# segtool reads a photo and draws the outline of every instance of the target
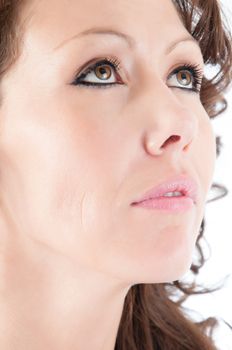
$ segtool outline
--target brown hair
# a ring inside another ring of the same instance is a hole
[[[204,288],[197,290],[196,282],[186,283],[177,280],[171,283],[147,284],[138,284],[131,287],[125,299],[124,307],[118,331],[115,348],[117,350],[197,350],[216,349],[212,336],[214,328],[219,323],[216,318],[210,317],[200,322],[195,322],[188,317],[182,304],[190,295],[208,293],[219,289],[220,287],[214,289]],[[172,0],[181,20],[188,31],[200,44],[205,64],[218,65],[219,69],[213,78],[203,78],[200,96],[201,102],[210,118],[216,117],[227,109],[227,102],[223,94],[229,86],[232,80],[232,38],[229,29],[222,20],[223,11],[216,0]],[[20,15],[21,6],[25,4],[25,0],[0,0],[0,83],[4,76],[17,59],[20,53],[21,39],[23,35],[23,23],[20,23]],[[203,218],[196,244],[198,260],[192,264],[190,269],[194,277],[205,263],[205,259],[200,242],[203,236],[205,225],[205,218]],[[221,195],[211,200],[223,197],[227,192],[225,187],[215,183],[211,186],[222,191]],[[217,151],[219,157],[221,145],[220,137],[216,137]],[[174,301],[173,296],[181,295]]]

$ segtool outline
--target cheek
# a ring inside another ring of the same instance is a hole
[[[195,169],[199,172],[198,176],[202,184],[203,190],[205,195],[207,194],[212,184],[215,167],[216,161],[216,136],[213,129],[212,122],[207,115],[206,117],[199,126],[199,132],[200,138],[197,142],[196,148],[194,149],[195,165]]]
[[[108,182],[107,171],[110,166],[104,139],[103,131],[94,128],[92,124],[71,122],[72,118],[71,113],[67,114],[69,120],[61,121],[56,114],[56,125],[50,121],[52,116],[40,111],[47,123],[43,124],[35,121],[39,114],[37,110],[38,115],[33,115],[34,121],[26,119],[12,119],[6,124],[1,140],[2,187],[5,191],[5,202],[9,203],[11,215],[14,219],[21,234],[29,237],[34,241],[43,243],[52,249],[60,251],[67,255],[75,257],[86,264],[94,265],[99,248],[104,245],[104,239],[108,237],[106,233],[109,229],[109,218],[111,214],[111,208],[109,204],[112,200],[112,194],[113,190],[110,176]]]

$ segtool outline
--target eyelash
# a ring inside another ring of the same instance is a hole
[[[74,82],[70,85],[80,86],[83,85],[83,87],[92,88],[105,88],[115,86],[113,85],[123,84],[122,82],[116,83],[93,83],[81,81],[83,79],[90,73],[95,70],[98,66],[107,65],[114,69],[116,73],[119,73],[121,69],[121,65],[120,61],[116,58],[107,57],[95,63],[87,68],[84,72],[80,74],[80,76],[75,78]],[[195,64],[187,62],[176,68],[169,74],[168,79],[172,76],[182,71],[186,71],[190,72],[193,78],[193,83],[192,81],[193,88],[188,88],[172,86],[171,87],[182,89],[186,91],[198,93],[199,95],[201,88],[201,84],[202,80],[203,72],[201,68],[198,64]]]

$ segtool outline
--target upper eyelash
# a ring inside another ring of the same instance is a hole
[[[110,66],[116,70],[118,73],[121,69],[121,62],[115,57],[107,57],[102,59],[91,65],[85,70],[77,77],[75,79],[73,83],[71,84],[76,85],[83,85],[87,87],[99,87],[112,86],[118,84],[116,83],[104,83],[106,84],[97,83],[81,82],[81,79],[85,78],[88,74],[89,73],[97,67],[105,64]],[[203,71],[201,67],[197,63],[193,63],[187,62],[179,66],[174,69],[168,76],[168,78],[177,73],[180,71],[185,70],[190,71],[194,79],[193,83],[193,88],[185,88],[183,87],[182,89],[191,91],[200,92],[201,84],[203,75]]]

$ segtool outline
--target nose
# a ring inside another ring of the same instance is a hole
[[[144,146],[146,150],[150,155],[157,156],[164,154],[176,155],[184,152],[187,152],[191,144],[196,137],[198,132],[198,119],[196,114],[192,111],[190,106],[187,106],[187,102],[180,102],[171,92],[171,96],[166,90],[166,94],[161,97],[159,91],[159,96],[153,97],[152,107],[150,110],[149,126],[145,129],[144,142]],[[170,86],[165,88],[170,89]]]

